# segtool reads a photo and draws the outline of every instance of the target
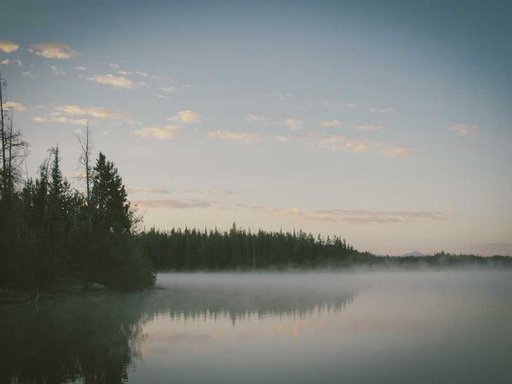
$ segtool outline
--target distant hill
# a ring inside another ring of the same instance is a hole
[[[406,257],[412,257],[410,256],[417,257],[421,257],[425,256],[425,254],[419,251],[413,251],[401,255],[401,256]]]

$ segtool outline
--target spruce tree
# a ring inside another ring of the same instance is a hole
[[[95,218],[95,225],[101,227],[102,229],[117,233],[123,232],[130,233],[134,224],[133,215],[121,177],[113,163],[107,160],[104,154],[100,152],[94,171],[93,183],[91,197]]]

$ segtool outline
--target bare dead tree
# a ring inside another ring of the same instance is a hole
[[[1,157],[2,161],[0,173],[1,195],[5,203],[9,204],[11,195],[13,194],[15,186],[22,178],[21,169],[23,162],[27,155],[28,149],[28,143],[24,141],[21,133],[19,129],[15,129],[14,124],[14,111],[5,111],[5,107],[4,99],[6,82],[0,77],[0,127]]]
[[[6,149],[7,145],[5,128],[4,117],[4,104],[3,100],[4,88],[6,87],[6,83],[2,78],[0,73],[0,130],[1,152],[1,156],[2,164],[0,176],[0,185],[2,196],[3,197],[5,192],[4,191],[5,176],[6,166],[6,160],[7,154]]]
[[[92,149],[90,144],[89,123],[88,121],[84,135],[78,136],[78,140],[81,147],[81,155],[79,159],[79,162],[84,172],[84,176],[86,184],[86,196],[87,204],[90,205],[90,200],[91,174],[91,157]]]
[[[90,137],[89,122],[87,122],[86,130],[84,134],[77,137],[81,148],[81,155],[79,159],[79,163],[83,171],[82,178],[85,178],[86,188],[87,217],[86,236],[87,240],[86,245],[86,256],[84,262],[84,268],[83,273],[84,281],[88,281],[89,267],[89,261],[91,256],[92,226],[92,214],[93,216],[91,198],[92,168],[92,160],[91,162],[92,147],[90,141]]]
[[[0,188],[0,223],[3,228],[5,237],[10,245],[12,246],[15,236],[20,234],[19,222],[16,218],[15,195],[15,188],[17,184],[21,179],[21,166],[27,154],[28,145],[23,139],[20,131],[14,128],[14,114],[12,110],[10,112],[5,110],[5,92],[6,82],[0,77],[0,141],[1,149]]]

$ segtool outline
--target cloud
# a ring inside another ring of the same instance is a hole
[[[134,122],[130,116],[101,107],[87,107],[76,105],[66,105],[62,106],[59,106],[55,108],[58,112],[73,116],[84,116],[102,119],[103,120],[112,120],[124,122],[130,124]]]
[[[394,111],[394,109],[392,108],[375,108],[371,107],[370,110],[370,112],[377,113],[386,114]]]
[[[477,135],[479,130],[479,126],[477,125],[472,125],[460,123],[461,124],[456,124],[456,125],[449,128],[450,130],[454,132],[459,136],[470,136]]]
[[[443,213],[435,211],[394,211],[353,209],[324,209],[320,210],[314,211],[315,214],[322,215],[333,218],[333,219],[348,222],[354,224],[378,224],[401,223],[407,223],[418,220],[443,220],[447,218],[447,215]]]
[[[67,44],[61,43],[46,43],[44,44],[39,44],[33,45],[27,50],[30,52],[42,57],[53,59],[69,59],[78,55],[78,52],[70,48]]]
[[[16,51],[19,49],[19,45],[18,44],[11,41],[0,41],[0,52],[7,53],[11,53]]]
[[[265,96],[269,98],[274,98],[284,101],[292,97],[293,95],[290,93],[274,92],[272,92],[265,95]]]
[[[4,59],[4,60],[0,62],[0,65],[11,65],[9,64],[21,66],[22,65],[22,61],[18,59],[13,61],[12,61],[9,59]]]
[[[185,192],[196,195],[210,196],[217,195],[237,195],[238,193],[234,191],[229,189],[221,190],[220,191],[212,188],[206,188],[204,189],[187,189]]]
[[[352,103],[347,103],[346,106],[348,109],[352,109],[356,108],[356,104]]]
[[[73,68],[76,70],[79,71],[86,71],[86,68],[83,66],[77,66]]]
[[[307,213],[303,212],[300,208],[296,207],[286,209],[270,207],[265,207],[257,205],[250,206],[245,204],[238,204],[235,206],[239,209],[244,209],[252,211],[260,212],[264,212],[276,215],[288,217],[304,219],[313,221],[332,222],[337,220],[332,217],[315,213]]]
[[[372,151],[377,151],[378,154],[385,157],[394,158],[404,157],[411,154],[413,152],[412,148],[404,146],[386,143],[375,142],[365,139],[349,138],[341,134],[327,134],[305,133],[291,139],[330,149],[334,151],[345,151],[360,154]]]
[[[371,132],[376,131],[381,129],[382,127],[377,125],[373,125],[369,124],[371,125],[361,125],[355,128],[358,130],[362,131]]]
[[[133,131],[132,135],[143,138],[151,138],[159,140],[166,140],[175,138],[181,129],[181,127],[173,125],[168,125],[161,127],[145,127],[138,130]]]
[[[337,208],[315,210],[306,212],[297,207],[285,209],[281,208],[257,206],[258,205],[251,206],[244,204],[238,204],[236,207],[240,209],[245,209],[253,211],[265,212],[282,216],[297,218],[313,221],[330,222],[345,222],[362,225],[381,224],[408,223],[420,220],[430,220],[434,221],[447,219],[448,215],[435,211],[395,211],[375,210],[353,209],[335,209]]]
[[[120,68],[119,64],[115,63],[110,63],[108,64],[109,68],[114,69],[120,69]]]
[[[87,125],[87,119],[76,119],[65,116],[52,115],[50,116],[40,116],[34,117],[32,121],[36,123],[56,123],[76,125],[83,126]]]
[[[193,111],[189,110],[183,110],[181,111],[180,111],[176,114],[168,118],[169,121],[178,121],[184,123],[190,124],[194,123],[198,123],[200,122],[200,118],[199,114]]]
[[[54,73],[55,75],[60,76],[66,76],[66,73],[62,70],[54,65],[50,65],[50,67]]]
[[[404,157],[409,155],[413,152],[411,148],[407,147],[399,146],[390,146],[382,150],[382,155],[386,157],[393,158],[399,158]]]
[[[356,141],[346,141],[344,144],[345,148],[354,153],[364,153],[368,152],[368,146],[367,144]]]
[[[103,74],[90,77],[86,79],[102,84],[110,85],[116,88],[133,89],[133,82],[129,79],[121,76],[117,76],[110,74]]]
[[[130,188],[131,187],[127,188],[127,193],[142,193],[147,194],[145,193],[165,194],[172,194],[171,190],[164,188],[152,188],[146,187]]]
[[[282,216],[302,218],[308,220],[315,221],[332,222],[337,220],[329,216],[321,215],[314,213],[306,213],[296,207],[292,207],[294,208],[287,209],[271,208],[267,210],[270,212]]]
[[[263,116],[251,114],[245,116],[245,121],[250,123],[259,122],[265,122],[268,120]]]
[[[336,150],[349,151],[355,153],[363,153],[368,152],[368,142],[358,139],[349,139],[343,135],[337,134],[325,134],[321,135],[319,134],[310,133],[299,136],[298,140],[301,141],[317,145],[317,146],[330,148],[332,150]]]
[[[344,124],[339,120],[329,120],[321,122],[321,125],[324,127],[331,128],[336,127],[340,127]]]
[[[175,89],[175,87],[171,85],[172,86],[164,87],[160,87],[159,89],[164,92],[170,93],[174,91]]]
[[[215,205],[215,202],[211,201],[200,200],[190,199],[181,200],[181,199],[170,198],[168,199],[140,200],[134,202],[135,205],[140,208],[163,208],[182,209],[205,208],[211,207]]]
[[[21,73],[21,76],[29,78],[33,78],[31,79],[38,77],[31,72],[29,71],[25,71]]]
[[[220,130],[212,131],[208,132],[208,136],[211,138],[236,141],[246,143],[253,143],[258,142],[263,140],[264,138],[262,133],[255,133],[239,132]]]
[[[286,118],[284,122],[284,123],[289,129],[294,130],[299,130],[303,127],[304,123],[300,120],[292,118]]]
[[[7,109],[12,109],[18,111],[24,111],[28,108],[23,104],[18,102],[9,101],[5,103],[4,104],[4,108]]]
[[[288,136],[278,135],[280,136],[276,136],[275,139],[277,142],[286,143],[293,141],[291,140],[293,139],[289,136]]]

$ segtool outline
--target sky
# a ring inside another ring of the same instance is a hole
[[[236,221],[237,227],[272,230],[302,230],[316,234],[341,236],[360,250],[393,255],[416,250],[426,253],[444,250],[457,253],[512,254],[512,44],[511,3],[506,1],[232,1],[2,0],[0,30],[0,72],[7,81],[6,98],[15,123],[30,144],[25,176],[34,177],[52,145],[60,145],[63,171],[77,189],[84,189],[79,166],[80,147],[77,138],[89,123],[95,156],[101,151],[116,164],[145,228],[199,227],[227,229]]]

